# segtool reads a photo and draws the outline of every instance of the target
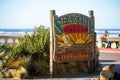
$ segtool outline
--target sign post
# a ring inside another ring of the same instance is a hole
[[[54,10],[51,10],[50,13],[51,26],[50,29],[50,73],[52,76],[53,72],[53,59],[56,62],[63,62],[80,61],[87,61],[88,63],[88,67],[90,67],[90,71],[94,72],[93,71],[93,61],[95,53],[95,40],[94,23],[94,17],[93,12],[91,9],[88,13],[88,16],[82,14],[76,13],[70,13],[63,15],[59,17],[56,15]]]
[[[97,64],[92,62],[94,62],[95,53],[96,51],[96,36],[95,32],[94,32],[93,40],[94,50],[93,54],[94,53],[93,55],[93,59],[89,61],[88,60],[88,65],[90,69],[89,68],[89,72],[94,72],[94,69],[92,69],[96,67],[93,67]],[[94,20],[94,14],[92,10],[91,10],[89,11],[88,12],[88,17],[93,20]],[[95,24],[94,22],[93,26]],[[94,31],[94,27],[93,30]]]
[[[55,14],[55,10],[51,10],[50,13],[50,25],[51,23],[50,28],[50,77],[54,76],[53,75],[53,48],[54,46],[53,41],[54,43],[53,34],[53,28],[54,24],[53,21],[53,17]]]

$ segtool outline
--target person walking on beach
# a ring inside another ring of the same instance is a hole
[[[101,36],[105,38],[109,37],[108,31],[104,31],[106,32]],[[110,41],[106,41],[107,45],[107,48],[111,48],[111,42]]]

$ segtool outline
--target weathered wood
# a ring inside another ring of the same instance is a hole
[[[112,43],[118,43],[118,48],[120,45],[120,37],[108,37],[106,38],[102,37],[98,37],[97,40],[98,40],[98,44],[97,44],[99,48],[105,47],[106,41],[110,41]]]
[[[97,70],[96,65],[97,67],[98,61],[98,57],[100,57],[96,55],[98,55],[97,51],[96,42],[96,32],[94,32],[94,54],[93,67],[93,72],[95,73]]]
[[[107,41],[116,42],[120,42],[120,37],[107,37]]]
[[[54,43],[53,36],[53,28],[54,24],[53,21],[53,17],[55,14],[55,10],[50,10],[50,75],[52,78],[53,72],[53,48],[54,46],[53,41]]]
[[[92,60],[88,61],[89,72],[91,73],[92,72],[93,73],[94,72],[93,68],[95,65],[95,63],[93,63],[94,57]],[[88,13],[88,17],[93,20],[94,20],[94,14],[93,10],[89,10]],[[95,33],[93,34],[94,36],[93,37],[94,41],[93,42],[94,46],[94,50],[93,48],[94,52],[93,57],[95,54],[95,47],[96,49],[95,42],[96,39],[94,38],[96,37]],[[94,31],[94,27],[93,25],[92,31]]]
[[[109,37],[103,38],[105,37],[100,37],[102,40],[102,42],[108,41],[115,42],[120,42],[120,37]]]
[[[103,67],[101,72],[100,73],[100,80],[106,80],[113,79],[115,70],[115,65],[108,65],[104,67]]]
[[[101,71],[100,74],[100,80],[108,80],[114,77],[113,76],[113,75],[111,71],[105,70],[103,71]]]
[[[93,10],[89,10],[88,13],[88,15],[91,19],[94,15],[94,14]]]

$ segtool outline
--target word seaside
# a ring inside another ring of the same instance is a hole
[[[68,32],[71,33],[75,32],[76,33],[85,32],[89,31],[89,33],[94,32],[90,30],[92,30],[93,29],[94,25],[94,20],[86,16],[81,14],[79,14],[75,13],[77,14],[74,13],[70,14],[64,15],[60,17],[56,17],[58,16],[54,17],[56,18],[55,20],[55,24],[56,28],[60,30],[60,32],[63,32],[62,29],[63,31],[62,27],[63,29],[66,25],[67,27],[68,28],[64,29],[64,32]]]

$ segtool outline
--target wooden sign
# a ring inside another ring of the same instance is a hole
[[[81,61],[85,60],[86,61],[91,60],[93,59],[94,49],[95,45],[94,47],[94,19],[92,11],[89,13],[90,15],[89,17],[78,13],[72,13],[63,15],[59,17],[56,15],[54,15],[53,23],[54,25],[53,31],[54,45],[54,53],[53,58],[55,61],[62,62],[76,61],[81,60]]]

